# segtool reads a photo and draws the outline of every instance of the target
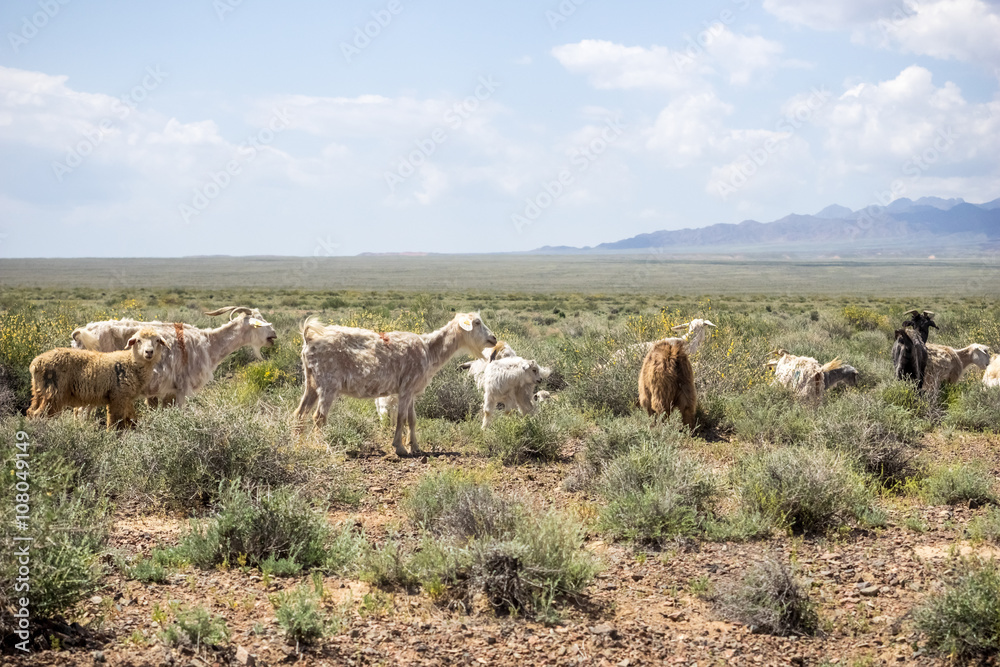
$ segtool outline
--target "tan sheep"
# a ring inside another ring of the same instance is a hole
[[[1000,354],[999,354],[992,357],[991,361],[984,373],[983,380],[984,384],[989,387],[996,387],[1000,386]]]
[[[123,351],[107,353],[69,348],[56,348],[37,356],[29,366],[32,379],[32,403],[27,413],[28,417],[51,416],[68,407],[107,406],[107,428],[115,427],[122,428],[133,426],[135,421],[134,401],[144,393],[154,368],[168,344],[157,331],[151,328],[144,328],[129,338]]]
[[[924,377],[924,386],[932,396],[936,394],[941,385],[947,383],[957,383],[967,368],[974,365],[984,370],[990,365],[990,353],[989,348],[981,344],[971,344],[963,348],[957,349],[948,346],[926,343],[928,359]]]
[[[692,364],[687,354],[685,342],[675,339],[657,341],[644,359],[639,378],[639,404],[652,416],[655,424],[660,413],[667,416],[675,409],[680,409],[684,426],[694,427],[697,401]]]

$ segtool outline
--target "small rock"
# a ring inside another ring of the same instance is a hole
[[[88,600],[95,605],[99,605],[103,602],[103,598],[99,595],[95,595]]]
[[[685,620],[685,615],[683,611],[676,611],[666,615],[666,618],[671,621],[678,622]]]
[[[239,646],[236,652],[235,658],[239,663],[248,667],[254,667],[256,661],[256,657],[248,652],[243,646]]]
[[[616,662],[616,667],[627,667],[631,664],[630,659],[626,658],[617,663]]]
[[[591,633],[599,635],[606,635],[613,639],[617,639],[618,635],[617,630],[612,626],[608,624],[600,624],[590,628]]]
[[[105,656],[102,650],[97,650],[93,652],[93,658],[96,663],[101,663],[105,662]]]
[[[860,594],[864,596],[869,596],[869,597],[878,595],[880,588],[876,585],[871,585],[873,586],[868,586],[859,590]]]
[[[632,580],[636,581],[640,581],[644,578],[644,574],[638,573],[632,573],[631,576]]]

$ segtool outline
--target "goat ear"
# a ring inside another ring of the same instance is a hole
[[[168,347],[168,344],[163,337],[158,337],[157,340],[158,344],[159,344],[165,347]]]
[[[466,316],[459,320],[459,326],[464,330],[468,331],[472,331],[473,327],[473,323],[471,317]]]
[[[717,328],[717,325],[708,320],[705,320],[705,324],[708,326],[712,327]]]
[[[685,323],[683,324],[676,325],[672,327],[671,328],[672,331],[680,331],[688,329],[689,323]]]
[[[125,347],[128,349],[132,348],[138,340],[138,336],[132,336],[127,342]]]

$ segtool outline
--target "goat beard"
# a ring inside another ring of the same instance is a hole
[[[255,360],[263,362],[264,358],[261,352],[261,346],[250,346]]]

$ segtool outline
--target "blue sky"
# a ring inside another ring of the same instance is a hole
[[[365,252],[471,252],[527,250],[546,245],[591,245],[652,231],[816,212],[833,202],[856,209],[896,198],[932,195],[982,202],[1000,197],[1000,2],[982,0],[781,0],[680,3],[591,0],[478,2],[375,0],[354,3],[187,0],[169,3],[7,0],[0,13],[0,257],[234,254],[337,255]]]

